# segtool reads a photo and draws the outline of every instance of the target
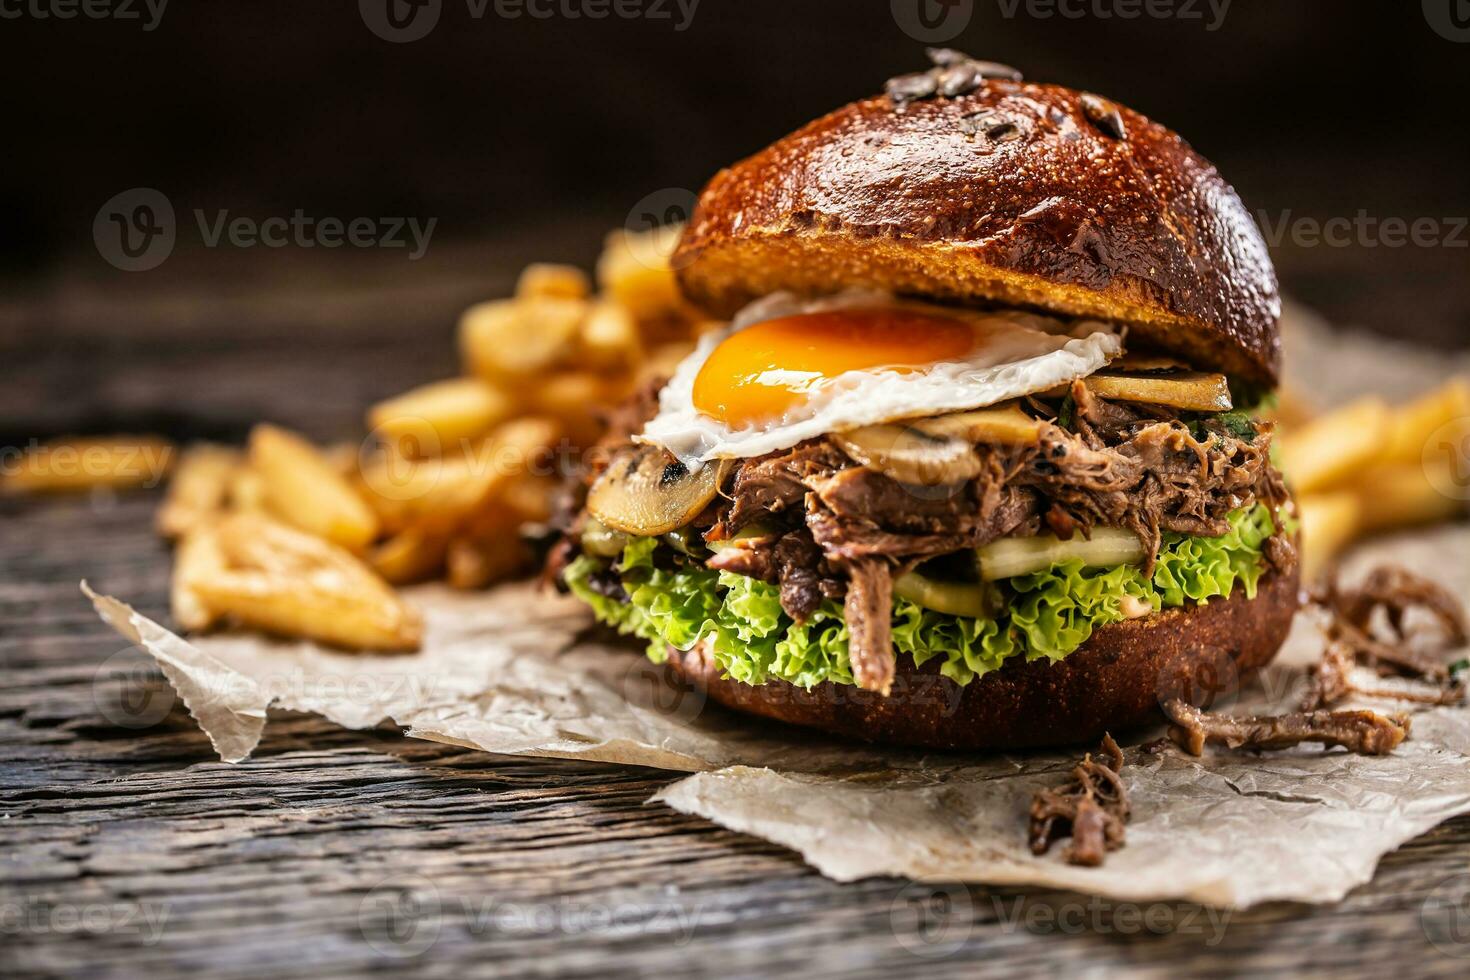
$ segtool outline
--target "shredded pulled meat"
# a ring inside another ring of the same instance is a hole
[[[1131,813],[1127,793],[1120,775],[1123,764],[1123,753],[1109,733],[1105,735],[1096,760],[1090,752],[1072,771],[1067,781],[1056,787],[1037,791],[1032,800],[1029,812],[1029,846],[1034,855],[1045,855],[1056,840],[1069,835],[1073,839],[1064,852],[1064,858],[1071,864],[1096,867],[1103,863],[1107,852],[1121,848],[1125,842],[1125,825]]]
[[[1205,712],[1180,699],[1174,699],[1164,704],[1164,711],[1172,723],[1168,737],[1192,756],[1201,756],[1207,743],[1222,744],[1232,749],[1283,749],[1307,742],[1320,743],[1327,747],[1341,746],[1354,753],[1365,755],[1387,755],[1408,736],[1411,722],[1407,714],[1384,715],[1368,710],[1298,712],[1277,716],[1234,716]]]
[[[1215,536],[1227,533],[1230,513],[1262,501],[1280,506],[1288,494],[1269,458],[1271,424],[1230,427],[1212,417],[1193,422],[1173,408],[1102,400],[1079,382],[1070,388],[1069,410],[1032,398],[1024,402],[1041,431],[1033,445],[977,444],[970,478],[939,486],[906,484],[849,456],[834,439],[822,438],[736,464],[721,496],[693,526],[710,542],[727,541],[756,525],[764,533],[732,541],[707,564],[778,585],[783,610],[797,622],[805,622],[824,600],[844,600],[854,675],[865,688],[885,690],[896,669],[886,617],[876,612],[886,607],[893,577],[928,559],[976,548],[1002,538],[1052,533],[1064,539],[1102,526],[1128,528],[1146,545],[1145,572],[1151,571],[1165,532]],[[650,384],[613,418],[600,450],[627,443],[655,409],[657,387]],[[1277,569],[1287,573],[1298,559],[1291,539],[1279,533],[1266,543],[1266,558]],[[581,499],[569,499],[557,526],[574,533]],[[566,545],[553,554],[550,575],[571,559],[575,545]]]
[[[1189,426],[1171,409],[1103,401],[1075,383],[1071,428],[1042,419],[1039,442],[1026,446],[978,445],[979,474],[963,483],[917,487],[855,462],[830,439],[818,439],[738,465],[726,504],[710,533],[711,540],[726,538],[757,522],[781,530],[743,546],[740,555],[719,554],[710,564],[781,584],[782,606],[797,622],[806,619],[821,598],[849,593],[858,573],[867,578],[858,601],[847,603],[848,617],[865,612],[877,563],[895,572],[933,557],[982,546],[1000,538],[1031,536],[1048,531],[1064,538],[1102,526],[1130,528],[1146,544],[1145,572],[1151,571],[1165,531],[1216,537],[1229,532],[1228,514],[1262,500],[1278,506],[1288,498],[1282,479],[1270,462],[1271,426],[1262,422],[1246,439],[1213,420]],[[892,670],[873,666],[894,660],[885,629],[855,630],[850,644],[855,676],[884,677]],[[1266,545],[1266,558],[1278,571],[1289,572],[1298,559],[1291,539],[1279,533]],[[814,568],[809,542],[821,558]]]
[[[1344,588],[1334,579],[1314,600],[1328,615],[1325,650],[1311,677],[1303,705],[1305,711],[1334,704],[1354,695],[1433,704],[1456,704],[1465,697],[1465,686],[1451,677],[1445,652],[1463,647],[1467,641],[1466,614],[1454,596],[1438,584],[1396,565],[1376,567],[1356,588]],[[1436,625],[1428,628],[1412,628],[1409,615],[1418,608]],[[1381,626],[1374,621],[1381,611]]]

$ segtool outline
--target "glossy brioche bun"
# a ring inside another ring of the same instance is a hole
[[[1083,647],[1056,663],[1015,661],[962,687],[938,674],[936,660],[919,669],[902,656],[890,696],[824,682],[808,691],[780,681],[754,687],[723,677],[703,643],[686,653],[671,649],[666,666],[679,678],[705,690],[712,699],[733,709],[876,743],[956,750],[1019,748],[1093,742],[1108,730],[1114,734],[1161,720],[1159,705],[1175,696],[1206,707],[1212,693],[1223,701],[1273,657],[1285,640],[1298,605],[1299,578],[1296,573],[1264,577],[1254,600],[1237,590],[1231,597],[1100,628]]]
[[[685,295],[715,315],[728,316],[753,299],[784,288],[811,295],[860,284],[943,301],[1016,305],[1131,324],[1131,346],[1176,353],[1197,368],[1217,370],[1256,384],[1275,385],[1280,363],[1278,287],[1264,241],[1240,199],[1214,168],[1175,133],[1126,108],[1117,107],[1124,135],[1117,139],[1089,117],[1081,93],[1062,87],[990,79],[969,95],[902,103],[880,95],[841,108],[715,176],[701,195],[673,259]]]

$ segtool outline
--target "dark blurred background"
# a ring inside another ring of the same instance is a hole
[[[843,102],[878,90],[887,76],[924,67],[923,42],[963,29],[948,44],[1022,69],[1026,76],[1105,93],[1176,128],[1217,165],[1280,237],[1273,247],[1286,289],[1337,321],[1453,347],[1470,341],[1470,234],[1456,218],[1469,214],[1470,6],[1461,0],[1291,0],[799,0],[572,0],[390,0],[414,41],[385,41],[384,0],[307,4],[285,0],[155,5],[114,0],[111,17],[58,17],[70,0],[15,0],[0,21],[0,107],[6,128],[0,200],[0,353],[34,367],[0,404],[7,427],[25,429],[37,400],[61,398],[76,408],[46,425],[86,426],[169,411],[214,411],[226,420],[272,407],[268,392],[232,389],[233,366],[278,362],[277,383],[347,405],[453,369],[453,317],[466,302],[506,292],[521,264],[538,258],[591,264],[606,229],[624,225],[635,202],[664,188],[697,188],[713,171]],[[193,210],[262,219],[274,215],[437,218],[425,257],[410,262],[402,248],[202,248]],[[93,217],[110,197],[137,187],[158,188],[178,212],[176,249],[148,272],[124,272],[105,261],[93,239]],[[317,346],[343,350],[335,376],[291,375],[290,351]],[[1313,241],[1311,221],[1355,220],[1339,244]],[[1434,230],[1395,247],[1391,221],[1433,220]],[[157,393],[163,376],[173,378],[170,401]],[[427,340],[406,350],[405,330]]]

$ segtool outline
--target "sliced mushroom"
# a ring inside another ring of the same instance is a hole
[[[1153,375],[1135,375],[1107,372],[1100,372],[1085,379],[1086,386],[1096,396],[1107,399],[1163,405],[1189,411],[1206,412],[1230,411],[1233,406],[1228,384],[1224,374],[1187,372]]]
[[[912,425],[875,425],[833,434],[832,438],[843,451],[855,461],[903,483],[926,486],[937,486],[961,483],[977,476],[982,470],[981,460],[969,441],[928,434]]]
[[[693,473],[681,462],[662,448],[649,445],[635,445],[620,453],[589,490],[587,505],[589,512],[609,529],[639,536],[653,536],[667,533],[690,524],[715,497],[728,467],[727,463],[705,465]]]
[[[1005,405],[933,417],[907,423],[908,427],[937,438],[958,440],[971,444],[1014,445],[1033,445],[1039,441],[1042,428],[1041,422],[1026,415],[1015,402]]]

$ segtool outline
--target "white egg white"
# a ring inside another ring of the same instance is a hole
[[[1050,389],[1096,372],[1124,350],[1120,328],[1093,319],[1071,323],[1021,311],[935,311],[977,322],[986,333],[986,343],[971,357],[904,372],[877,370],[850,371],[814,386],[807,398],[781,418],[765,424],[735,429],[697,410],[692,401],[695,380],[708,357],[726,337],[759,322],[795,314],[899,304],[892,296],[868,290],[854,290],[815,300],[777,292],[742,309],[727,328],[705,335],[659,394],[659,411],[636,440],[663,446],[692,468],[714,459],[754,457],[790,447],[808,439],[878,423],[979,408]]]

